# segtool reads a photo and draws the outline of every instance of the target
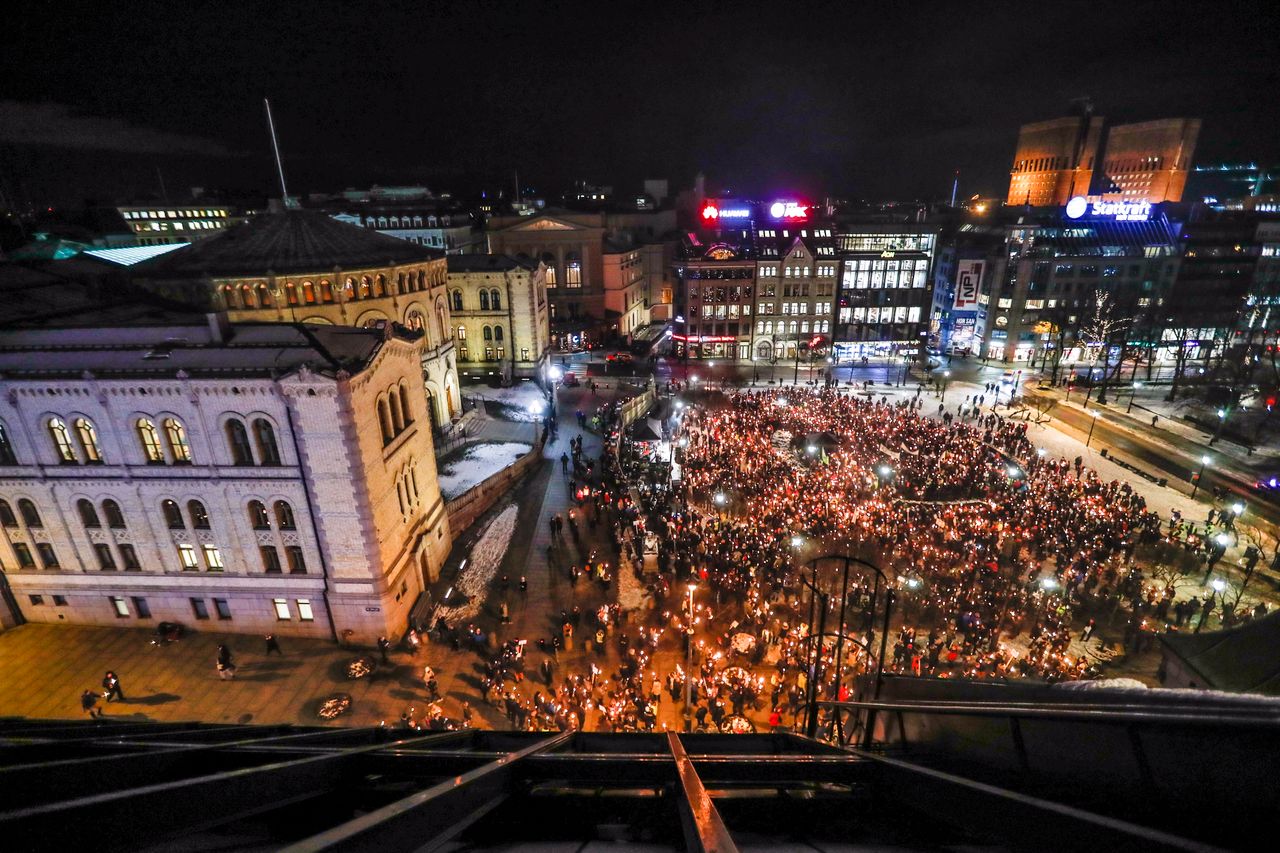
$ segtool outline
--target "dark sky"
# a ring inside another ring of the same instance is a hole
[[[1280,43],[1274,2],[925,3],[687,3],[385,2],[280,2],[270,3],[61,3],[8,18],[0,38],[0,191],[35,202],[155,191],[159,165],[172,195],[194,185],[271,191],[274,184],[261,98],[272,97],[291,193],[424,181],[437,190],[509,185],[516,167],[524,184],[551,193],[577,177],[630,189],[645,177],[668,177],[681,187],[701,168],[713,183],[746,193],[831,193],[894,198],[943,197],[959,167],[963,193],[1002,193],[1019,123],[1062,115],[1072,97],[1091,95],[1099,113],[1117,121],[1191,114],[1205,119],[1196,161],[1239,157],[1280,163]]]

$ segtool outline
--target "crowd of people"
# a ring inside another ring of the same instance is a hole
[[[664,724],[661,708],[688,708],[691,727],[721,730],[798,724],[813,698],[847,699],[860,676],[875,671],[936,677],[1076,679],[1095,675],[1111,651],[1089,647],[1097,620],[1125,619],[1124,644],[1139,652],[1164,625],[1178,625],[1184,605],[1137,568],[1136,549],[1171,536],[1128,483],[1103,480],[1079,459],[1051,458],[1030,444],[1026,426],[982,409],[976,399],[936,418],[920,397],[893,403],[826,388],[738,390],[671,414],[662,431],[674,450],[667,465],[652,465],[647,445],[624,438],[588,461],[578,439],[561,464],[576,504],[569,514],[571,541],[560,517],[550,518],[549,569],[578,584],[580,576],[597,583],[601,601],[619,601],[618,584],[642,587],[642,603],[563,613],[537,645],[543,659],[529,679],[506,647],[485,668],[483,698],[503,710],[513,728],[651,730]],[[585,558],[578,525],[603,533],[611,552]],[[616,406],[604,405],[590,419],[607,435],[616,428]],[[847,581],[840,561],[814,560],[830,553],[857,558]]]

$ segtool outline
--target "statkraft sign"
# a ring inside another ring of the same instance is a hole
[[[1146,201],[1095,201],[1091,203],[1084,197],[1078,196],[1071,199],[1065,207],[1066,216],[1071,219],[1079,219],[1086,216],[1100,218],[1107,218],[1117,221],[1146,221],[1151,217],[1152,205]]]

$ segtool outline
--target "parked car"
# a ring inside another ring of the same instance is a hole
[[[562,382],[565,387],[576,387],[580,385],[580,381],[576,373],[572,372],[567,372],[563,375]]]
[[[606,361],[620,363],[630,363],[634,361],[634,357],[632,353],[623,351],[619,352],[609,353],[606,357]]]

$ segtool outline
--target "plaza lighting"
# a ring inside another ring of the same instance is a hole
[[[1046,450],[1043,448],[1037,448],[1036,452],[1039,458],[1043,458],[1046,454]]]
[[[1047,591],[1055,589],[1059,586],[1057,579],[1052,577],[1045,577],[1040,582],[1041,588]]]
[[[909,588],[914,589],[918,588],[921,583],[919,579],[913,577],[906,580],[906,584]]]
[[[720,506],[724,506],[727,500],[727,498],[723,492],[717,492],[714,496],[714,502]]]
[[[679,445],[681,448],[685,448],[689,445],[689,440],[687,436],[682,436],[679,441]]]
[[[1086,449],[1090,446],[1092,434],[1096,425],[1097,419],[1100,413],[1096,410],[1089,410],[1089,413],[1092,419],[1086,442]]]
[[[1020,477],[1022,473],[1019,467],[1015,465],[1010,465],[1007,469],[1008,475],[1013,478],[1017,478]]]
[[[708,368],[710,369],[714,369],[715,365],[715,361],[709,361],[708,364]]]
[[[817,447],[814,445],[807,445],[806,452],[810,455],[814,455],[817,451]]]
[[[552,382],[560,380],[563,376],[563,372],[558,366],[551,366],[548,370],[547,375]]]
[[[1230,537],[1224,533],[1219,533],[1215,538],[1215,543],[1225,548],[1226,546],[1230,544]]]
[[[793,548],[798,548],[802,547],[803,543],[803,538],[799,535],[793,535],[791,538],[791,544]]]
[[[686,658],[685,677],[685,692],[684,715],[687,727],[692,730],[691,703],[691,687],[693,671],[692,663],[694,607],[694,594],[697,588],[696,584],[690,582],[687,586],[688,598],[688,617]]]
[[[881,479],[887,479],[893,474],[893,469],[887,465],[882,465],[877,468],[877,472]]]
[[[527,408],[530,414],[537,416],[542,416],[544,413],[546,408],[544,403],[540,401],[535,401],[528,404]]]
[[[1220,578],[1215,578],[1211,583],[1211,587],[1216,591],[1220,593],[1226,589],[1226,583]]]
[[[788,405],[788,402],[786,398],[781,398],[781,397],[774,400],[774,405],[780,407],[784,407]]]
[[[693,375],[690,379],[691,383],[696,384],[699,382],[699,378],[697,375]]]

